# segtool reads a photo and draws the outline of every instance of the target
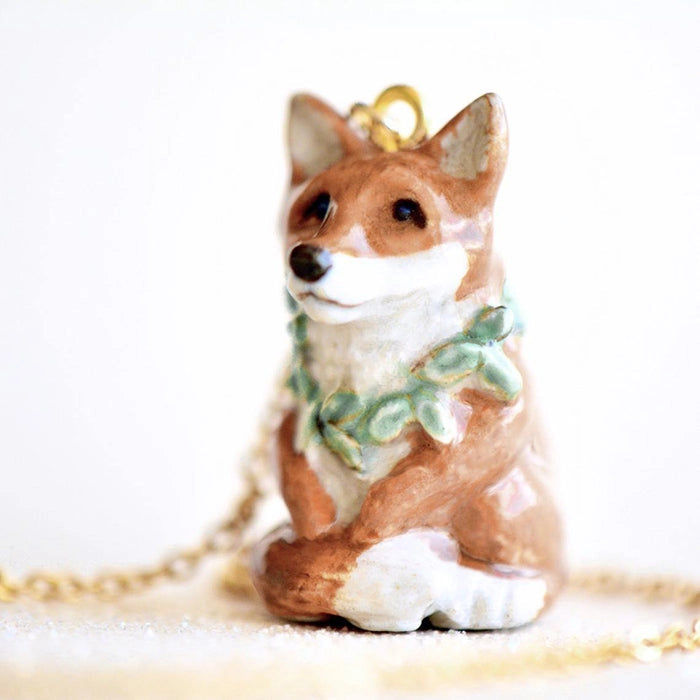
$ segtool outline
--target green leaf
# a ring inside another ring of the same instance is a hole
[[[348,391],[337,391],[326,398],[321,407],[320,415],[323,422],[341,425],[351,422],[359,417],[363,407],[363,404],[360,398],[356,393]]]
[[[299,308],[299,305],[289,292],[289,291],[285,289],[285,299],[288,310],[292,313],[296,313]]]
[[[307,338],[307,325],[308,317],[303,313],[295,316],[288,324],[288,329],[292,337],[293,341],[296,345],[300,345],[306,342]]]
[[[522,388],[522,377],[513,363],[505,354],[500,347],[493,347],[484,350],[484,363],[480,370],[481,376],[491,387],[499,398],[509,401],[514,399],[520,392]]]
[[[288,383],[288,385],[296,396],[304,399],[309,402],[316,400],[319,392],[319,388],[317,383],[303,365],[298,365],[293,368]]]
[[[306,420],[298,428],[299,432],[298,439],[302,448],[306,448],[311,443],[320,443],[322,438],[319,428],[318,420],[320,401],[312,404]]]
[[[416,412],[416,416],[418,421],[430,436],[437,441],[443,443],[448,443],[455,439],[457,427],[454,416],[447,406],[434,396],[429,396],[425,394],[415,398]]]
[[[508,280],[505,280],[503,285],[502,296],[503,305],[507,306],[512,311],[514,318],[514,323],[513,332],[519,334],[523,334],[527,325],[520,307],[513,292],[513,290]]]
[[[485,344],[491,341],[499,341],[505,338],[512,331],[515,321],[514,316],[511,310],[504,306],[497,307],[488,307],[479,314],[474,322],[466,333],[467,337],[479,343]]]
[[[402,394],[394,394],[386,397],[375,403],[367,412],[365,416],[365,430],[368,440],[376,444],[381,444],[398,437],[405,425],[413,419],[413,410],[411,402],[407,396]]]
[[[291,391],[294,395],[298,397],[299,393],[298,394],[298,389],[296,385],[296,378],[295,374],[292,370],[286,381],[286,385]]]
[[[328,448],[339,456],[347,465],[356,470],[361,471],[363,466],[361,446],[355,439],[340,429],[330,424],[325,424],[322,429],[322,434],[324,442]]]
[[[479,367],[481,363],[481,346],[469,341],[448,343],[438,348],[420,369],[416,373],[423,379],[445,386],[452,384],[464,378]]]

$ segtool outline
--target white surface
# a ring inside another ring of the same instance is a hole
[[[530,363],[556,450],[572,560],[700,574],[698,511],[700,306],[698,213],[700,118],[698,79],[700,4],[687,2],[555,3],[542,2],[322,3],[48,3],[15,1],[0,5],[0,462],[0,562],[18,572],[40,565],[91,570],[101,565],[151,561],[171,546],[191,541],[228,506],[237,482],[234,465],[251,437],[271,377],[287,345],[277,220],[287,179],[282,135],[287,97],[296,90],[315,91],[342,110],[401,80],[421,90],[433,132],[477,96],[492,89],[503,98],[511,129],[510,159],[496,209],[495,236],[530,324],[527,341]]]
[[[478,677],[484,666],[498,659],[507,662],[544,645],[555,650],[562,640],[575,638],[581,643],[593,642],[605,634],[639,628],[640,620],[653,627],[676,613],[663,606],[646,606],[615,598],[584,598],[569,593],[538,624],[507,632],[481,633],[427,630],[406,634],[380,634],[284,623],[266,615],[257,603],[216,594],[212,580],[205,577],[197,585],[169,590],[107,606],[97,604],[84,606],[27,604],[15,608],[0,607],[0,697],[6,700],[73,698],[121,700],[127,698],[212,700],[216,698],[300,698],[411,700],[421,698],[535,699],[540,700],[615,698],[695,700],[700,693],[700,667],[695,656],[675,653],[653,664],[592,669],[583,667],[560,674],[509,675],[497,682]]]

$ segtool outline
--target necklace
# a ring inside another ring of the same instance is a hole
[[[295,352],[290,367],[288,385],[294,395],[310,405],[312,418],[307,439],[323,442],[351,468],[362,470],[361,449],[365,443],[381,444],[411,421],[418,422],[436,441],[449,436],[449,416],[440,410],[439,390],[475,373],[493,391],[510,398],[518,393],[520,377],[500,349],[501,342],[519,327],[507,303],[503,306],[482,308],[462,333],[439,344],[408,373],[405,390],[398,395],[363,397],[348,391],[323,397],[305,367],[305,315],[297,313],[292,323]],[[246,484],[242,498],[219,524],[194,547],[184,549],[152,566],[84,577],[71,573],[40,572],[16,579],[0,568],[0,601],[9,604],[25,599],[77,603],[90,597],[109,602],[149,590],[165,582],[189,579],[204,561],[215,556],[234,555],[223,584],[232,592],[251,589],[241,550],[246,531],[263,500],[262,476],[265,468],[267,448],[282,411],[285,394],[281,382],[277,383],[266,415],[259,428],[259,435],[243,467]],[[458,678],[495,678],[503,676],[623,662],[649,662],[673,651],[690,652],[700,650],[700,616],[682,625],[675,624],[645,635],[617,636],[589,643],[572,640],[554,648],[543,645],[535,649],[466,662],[459,668]],[[385,151],[392,151],[420,141],[424,132],[423,118],[416,92],[404,86],[396,86],[384,92],[372,106],[356,105],[351,113],[355,119]],[[568,586],[589,592],[639,597],[652,602],[671,602],[686,610],[696,610],[700,604],[700,586],[676,577],[634,577],[623,572],[585,571],[571,576]],[[415,132],[406,139],[385,127],[382,116],[390,104],[399,99],[414,109],[416,120]]]

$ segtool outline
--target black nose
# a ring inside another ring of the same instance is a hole
[[[305,281],[314,282],[320,279],[332,267],[330,252],[322,248],[305,244],[299,244],[291,252],[289,260],[290,265],[295,275]]]

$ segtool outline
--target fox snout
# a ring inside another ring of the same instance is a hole
[[[289,258],[289,264],[294,274],[300,279],[307,282],[315,282],[322,278],[332,266],[331,255],[326,249],[307,244],[299,244],[292,249]]]

